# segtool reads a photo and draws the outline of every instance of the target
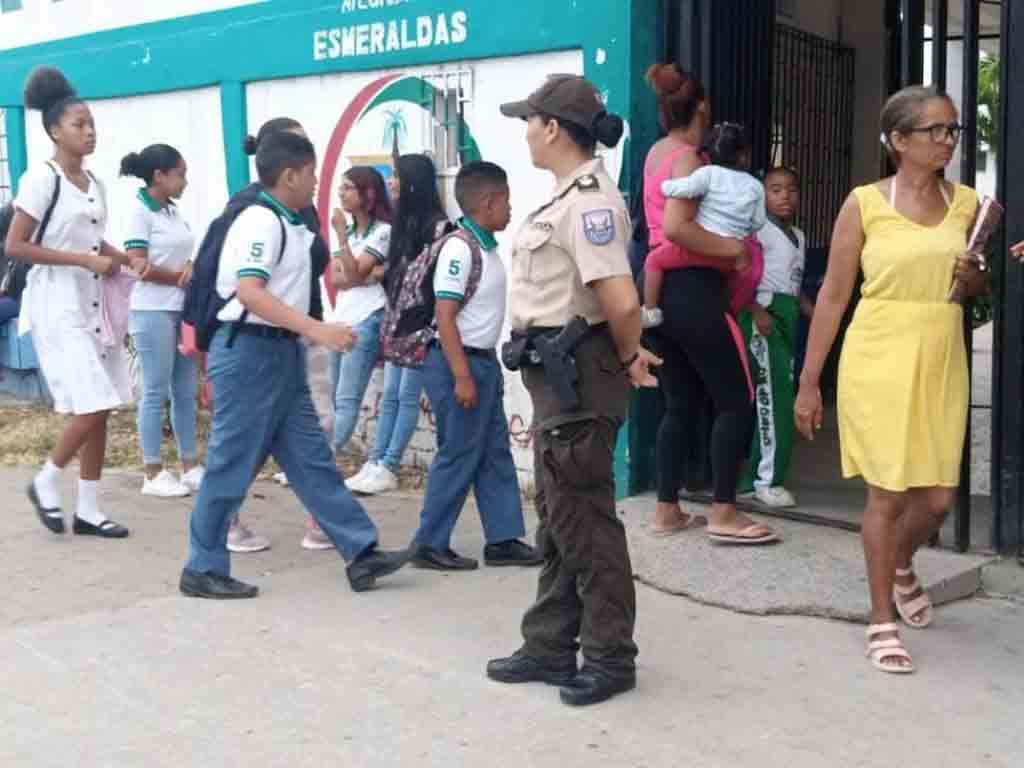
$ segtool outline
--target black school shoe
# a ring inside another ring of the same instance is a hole
[[[543,559],[534,548],[517,539],[493,544],[487,544],[484,549],[484,559],[486,564],[491,567],[510,566],[532,567],[543,564]]]
[[[259,592],[259,588],[234,579],[230,577],[212,573],[205,573],[185,568],[182,573],[179,585],[180,591],[184,596],[212,599],[240,599],[255,598]]]
[[[395,572],[405,566],[413,556],[412,550],[386,551],[379,549],[374,545],[355,558],[346,568],[346,572],[351,588],[355,592],[361,592],[366,591],[374,587],[377,579]]]
[[[63,534],[65,530],[65,525],[61,508],[45,508],[40,502],[33,480],[29,484],[27,488],[27,496],[34,507],[38,517],[41,522],[47,529],[56,534]]]
[[[573,679],[561,687],[559,693],[561,701],[568,706],[584,706],[602,702],[607,700],[618,694],[631,690],[636,687],[636,677],[634,672],[624,676],[613,677],[599,670],[590,667],[584,666]]]
[[[106,538],[127,538],[130,534],[129,529],[111,520],[106,520],[99,525],[95,525],[80,518],[76,515],[73,522],[73,533],[77,535],[91,535]]]
[[[446,571],[463,571],[474,570],[478,568],[478,560],[460,555],[451,549],[443,551],[424,545],[414,545],[413,564],[419,568]]]

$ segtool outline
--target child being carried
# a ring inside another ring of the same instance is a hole
[[[766,220],[764,188],[748,171],[750,164],[750,144],[743,127],[732,123],[723,123],[713,126],[700,150],[712,164],[699,168],[688,177],[666,180],[662,185],[662,192],[666,197],[683,198],[701,198],[695,222],[709,232],[720,236],[746,239],[763,227]],[[659,304],[665,270],[687,266],[680,260],[680,252],[677,248],[652,252],[645,264],[643,322],[645,328],[659,326],[663,320]],[[750,262],[741,258],[735,265],[736,271],[743,271]]]

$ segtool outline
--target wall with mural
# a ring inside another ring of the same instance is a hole
[[[423,101],[436,90],[431,83],[453,82],[461,72],[464,132],[483,158],[500,164],[509,172],[514,217],[508,230],[498,237],[507,264],[509,243],[519,223],[532,210],[544,203],[551,187],[550,176],[532,167],[525,143],[523,122],[502,117],[497,109],[502,102],[524,97],[548,72],[582,72],[583,62],[579,50],[555,53],[454,63],[446,66],[411,68],[399,71],[375,71],[250,83],[247,87],[248,124],[253,131],[266,120],[285,113],[299,120],[317,147],[321,162],[319,208],[324,219],[338,203],[336,194],[343,172],[356,163],[376,165],[388,174],[392,148],[396,139],[400,152],[431,152],[443,168],[441,147],[436,146],[439,125],[436,111]],[[513,434],[515,457],[525,484],[532,481],[532,454],[529,443],[530,401],[517,373],[506,375],[505,404]],[[436,442],[429,406],[424,398],[419,428],[405,462],[421,467],[428,465]],[[376,371],[364,402],[363,415],[354,440],[364,446],[373,439],[382,383],[382,371]],[[454,217],[460,214],[449,193],[449,214]],[[618,155],[611,156],[611,163],[618,166]]]

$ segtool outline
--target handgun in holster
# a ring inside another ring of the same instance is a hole
[[[573,411],[579,408],[580,401],[577,387],[579,376],[574,350],[588,333],[590,328],[585,319],[577,316],[555,334],[549,333],[535,336],[532,341],[534,350],[538,353],[548,381],[564,411]]]

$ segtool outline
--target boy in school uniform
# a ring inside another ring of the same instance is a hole
[[[179,588],[187,596],[223,599],[256,597],[258,588],[231,578],[227,539],[229,524],[240,507],[255,476],[269,454],[273,456],[287,474],[296,493],[347,562],[347,576],[354,592],[372,588],[377,578],[399,569],[408,561],[408,552],[387,552],[377,549],[377,528],[344,485],[312,401],[307,379],[306,354],[299,336],[338,352],[351,349],[356,338],[348,326],[321,322],[309,317],[313,235],[297,212],[312,204],[316,184],[314,148],[307,138],[285,131],[266,138],[257,151],[256,165],[263,188],[257,203],[244,210],[230,227],[222,249],[216,281],[217,294],[228,301],[216,316],[222,323],[211,342],[208,369],[216,394],[206,472],[190,519],[190,550]]]
[[[434,282],[437,340],[430,345],[424,364],[424,386],[436,419],[438,449],[430,469],[420,526],[414,537],[415,565],[438,570],[471,570],[477,568],[477,560],[454,553],[450,544],[452,532],[470,489],[474,491],[487,542],[484,551],[485,562],[492,566],[533,566],[541,563],[534,549],[520,540],[525,531],[518,479],[510,447],[508,423],[503,404],[503,370],[495,351],[505,320],[506,274],[493,233],[506,229],[511,216],[510,195],[506,173],[494,163],[478,162],[465,165],[456,178],[454,195],[465,216],[458,221],[459,231],[448,238],[438,254]],[[470,239],[477,246],[481,263],[475,265]],[[471,287],[471,273],[479,267],[479,280]]]
[[[796,506],[796,500],[784,485],[792,453],[794,434],[794,357],[799,315],[810,317],[813,312],[813,303],[802,291],[806,246],[805,234],[793,224],[799,205],[799,180],[794,172],[785,168],[772,168],[764,177],[767,222],[756,235],[764,250],[764,272],[757,290],[755,301],[739,319],[752,359],[757,362],[758,375],[755,398],[756,420],[751,456],[741,478],[739,491],[770,507],[783,508]]]

